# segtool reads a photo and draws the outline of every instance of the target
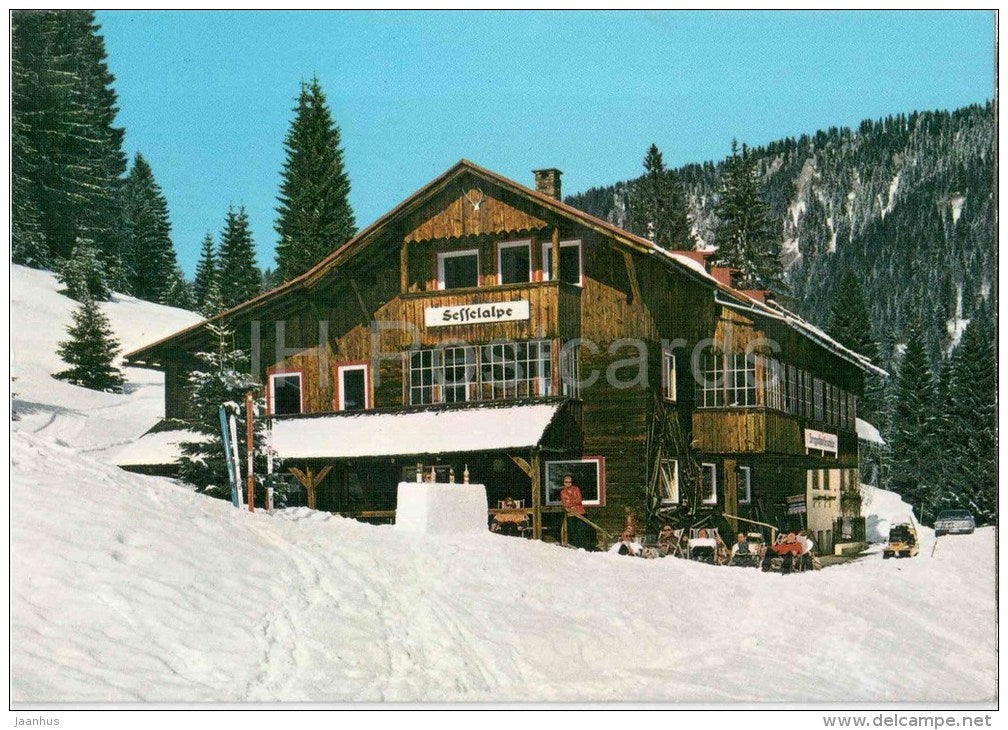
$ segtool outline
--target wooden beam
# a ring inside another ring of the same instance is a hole
[[[559,226],[553,228],[552,232],[551,249],[551,280],[559,281],[560,276],[559,272],[560,260],[560,235]]]
[[[621,250],[622,254],[627,271],[629,281],[634,302],[640,306],[641,302],[641,297],[637,274],[632,254],[625,250]]]
[[[530,467],[532,471],[531,476],[531,497],[533,524],[533,538],[541,540],[542,536],[542,493],[541,470],[541,458],[538,448],[532,451]]]
[[[321,469],[317,475],[309,468],[303,471],[294,467],[289,467],[288,471],[295,476],[302,485],[306,489],[308,497],[308,507],[315,510],[316,500],[316,487],[323,481],[330,471],[332,467],[328,465]]]
[[[349,280],[357,302],[360,308],[363,318],[363,323],[366,327],[369,326],[372,318],[371,313],[365,304],[358,287],[355,278],[351,277]]]
[[[409,258],[407,245],[404,241],[400,248],[400,292],[403,293],[407,292],[409,284],[409,277],[408,266]]]
[[[528,461],[518,456],[512,455],[510,457],[515,464],[531,479],[533,475],[533,471],[531,466]]]

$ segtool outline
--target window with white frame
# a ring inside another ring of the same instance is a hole
[[[530,252],[531,240],[504,242],[498,244],[498,283],[502,285],[516,283],[525,283],[531,281],[531,257]]]
[[[552,369],[550,340],[496,343],[486,345],[482,348],[480,380],[483,399],[493,399],[544,396],[552,393]]]
[[[462,251],[438,253],[438,288],[442,290],[460,288],[475,287],[479,285],[479,254],[477,249]]]
[[[697,399],[699,407],[704,408],[722,407],[725,405],[724,396],[725,375],[724,370],[724,357],[722,353],[715,351],[708,351],[701,354],[700,359],[700,370],[701,380],[698,386],[699,393]]]
[[[269,378],[270,392],[270,413],[274,415],[288,415],[302,413],[303,407],[302,374],[298,372],[290,372],[286,373],[272,373]]]
[[[739,504],[746,504],[750,503],[752,498],[751,487],[751,467],[747,466],[737,466],[736,471],[737,493]]]
[[[677,401],[676,357],[670,350],[664,349],[662,353],[662,379],[663,395],[666,400],[671,401]]]
[[[582,267],[582,249],[580,240],[560,241],[559,269],[560,273],[559,280],[563,282],[580,286],[583,282]],[[543,244],[542,250],[543,254],[543,281],[553,281],[552,268],[552,243],[548,242]]]
[[[338,392],[338,407],[339,411],[360,410],[370,408],[369,377],[367,364],[349,364],[337,366]]]
[[[563,477],[570,474],[575,485],[579,487],[584,505],[600,505],[604,503],[604,489],[605,473],[603,457],[584,457],[579,459],[558,460],[546,461],[544,465],[545,475],[545,503],[552,505],[560,504],[560,492],[563,487]]]
[[[744,407],[757,405],[756,371],[754,354],[734,353],[725,358],[731,370],[726,370],[726,383],[728,387],[727,402],[729,406]]]
[[[796,415],[799,413],[798,396],[799,385],[798,378],[798,369],[793,365],[787,365],[788,372],[787,393],[787,412]]]
[[[679,501],[679,473],[677,460],[667,459],[661,459],[659,467],[660,487],[661,502],[664,504],[677,504]]]
[[[463,402],[469,400],[477,382],[476,348],[467,346],[448,347],[413,351],[409,357],[409,404],[414,405]]]
[[[561,347],[560,354],[561,384],[562,395],[574,398],[580,398],[581,392],[580,367],[580,344],[575,342],[568,342]]]
[[[823,381],[818,378],[813,378],[814,420],[820,422],[824,420],[823,406],[824,394]]]
[[[764,382],[764,402],[766,407],[775,410],[784,410],[783,396],[783,369],[778,361],[769,357],[761,357]]]
[[[813,384],[812,375],[803,369],[799,373],[801,384],[801,416],[810,419],[813,417]]]
[[[701,500],[703,504],[717,504],[717,482],[716,465],[712,463],[703,463],[701,466],[701,476],[702,480],[701,489]]]

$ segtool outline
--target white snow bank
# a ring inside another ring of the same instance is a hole
[[[202,442],[208,440],[207,435],[183,429],[169,430],[145,434],[137,440],[124,446],[111,457],[111,462],[121,466],[162,465],[175,463],[181,455],[181,449],[180,444],[184,442]]]
[[[913,702],[993,701],[996,696],[994,529],[985,527],[910,560],[885,561],[878,555],[821,571],[784,577],[751,569],[714,567],[676,559],[644,560],[609,554],[592,554],[490,533],[417,535],[306,510],[249,513],[162,479],[130,474],[16,427],[12,436],[10,662],[11,700],[22,702],[432,701]],[[765,669],[787,663],[787,677]],[[781,616],[783,600],[794,618]]]
[[[403,482],[398,485],[395,526],[397,530],[425,534],[442,534],[488,532],[488,503],[485,486],[480,484],[420,483]]]
[[[504,407],[490,405],[468,408],[397,413],[362,412],[357,414],[299,418],[277,418],[272,423],[272,446],[281,458],[337,458],[465,452],[498,449],[531,447],[538,444],[560,406],[555,403]]]
[[[919,525],[912,506],[903,501],[901,496],[891,491],[868,485],[862,484],[862,513],[866,520],[867,541],[871,543],[887,542],[890,528],[895,524],[908,523],[916,525],[923,545],[926,531],[933,540],[933,532],[928,528],[923,528]]]
[[[856,431],[859,440],[875,444],[880,446],[884,446],[885,442],[877,428],[869,422],[858,418],[856,421]]]

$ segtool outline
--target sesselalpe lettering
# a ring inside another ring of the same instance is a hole
[[[513,316],[513,308],[505,306],[488,305],[486,306],[475,306],[443,311],[442,316],[442,322],[465,322],[492,319],[496,319]]]

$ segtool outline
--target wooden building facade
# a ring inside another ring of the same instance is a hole
[[[486,484],[492,506],[505,497],[517,498],[532,515],[534,536],[558,537],[558,490],[563,473],[572,473],[583,490],[590,520],[616,533],[631,511],[639,522],[693,524],[701,521],[744,530],[745,520],[811,528],[826,548],[835,540],[826,533],[857,493],[858,450],[854,416],[865,370],[875,368],[761,293],[733,289],[730,271],[712,268],[700,252],[671,252],[561,203],[559,170],[537,170],[534,190],[462,160],[303,275],[221,315],[252,355],[254,373],[260,377],[285,468],[331,468],[314,501],[318,508],[352,514],[395,508],[395,485],[421,468]],[[165,370],[165,418],[187,418],[187,376],[209,335],[199,324],[127,355],[130,363]]]

